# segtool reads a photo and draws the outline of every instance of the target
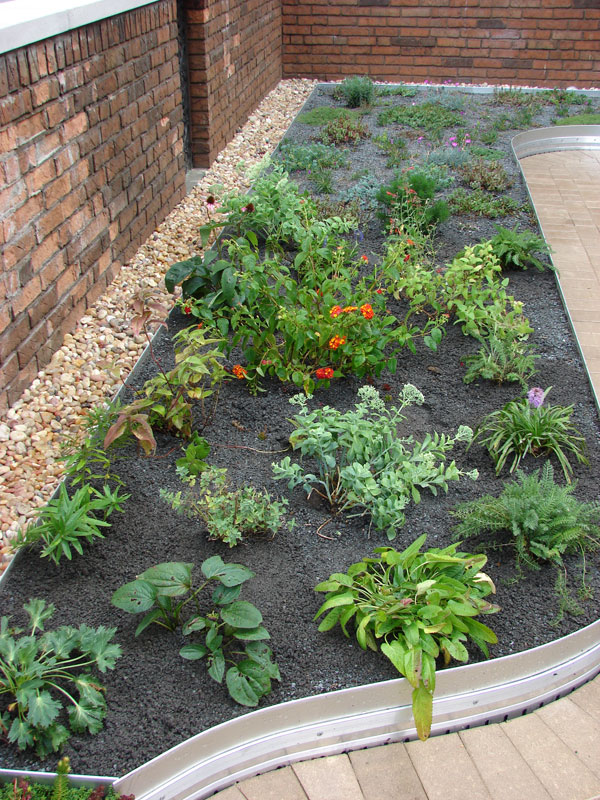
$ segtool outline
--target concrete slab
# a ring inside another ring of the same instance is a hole
[[[284,767],[240,782],[237,786],[247,800],[307,800],[307,796],[294,772],[291,767]]]
[[[538,711],[538,715],[543,721],[574,753],[600,779],[600,722],[567,697],[543,707]]]
[[[311,760],[294,764],[292,767],[306,794],[310,800],[365,800],[359,784],[347,755],[344,754]]]
[[[393,743],[385,746],[370,748],[349,753],[350,760],[364,796],[365,800],[427,800],[427,795],[409,757],[404,744],[400,743]]]
[[[418,741],[408,742],[405,746],[412,763],[424,788],[429,800],[488,800],[492,800],[480,774],[457,733],[453,733],[429,739],[425,742]]]

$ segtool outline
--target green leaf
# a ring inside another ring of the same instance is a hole
[[[102,729],[105,712],[104,706],[92,706],[81,702],[83,703],[76,703],[68,708],[68,713],[70,726],[74,731],[81,732],[86,730],[93,734],[97,733]]]
[[[241,585],[239,585],[229,587],[219,584],[215,589],[212,595],[212,602],[217,605],[226,605],[238,599],[241,591]]]
[[[135,637],[137,637],[150,625],[155,621],[163,617],[163,611],[159,608],[151,610],[148,614],[146,614],[138,625],[135,632]]]
[[[179,653],[184,659],[191,660],[197,660],[202,658],[210,651],[204,645],[198,644],[189,644],[184,646],[180,649]]]
[[[180,284],[192,274],[198,266],[202,264],[202,256],[195,256],[190,259],[173,264],[167,271],[165,275],[165,285],[169,293],[173,293],[176,286]]]
[[[343,593],[327,598],[315,615],[313,619],[315,620],[325,611],[331,608],[344,605],[353,604],[354,602],[354,597],[352,593]]]
[[[183,626],[182,631],[183,635],[188,635],[193,632],[199,631],[205,629],[207,625],[206,619],[200,616],[196,616],[188,620]]]
[[[231,587],[240,585],[254,577],[254,573],[242,564],[225,564],[220,556],[213,556],[203,562],[201,569],[206,578],[213,579],[218,579],[225,587]]]
[[[51,617],[56,607],[52,604],[47,604],[45,600],[38,598],[34,598],[22,606],[29,616],[32,630],[38,629],[44,631],[44,622]]]
[[[157,588],[147,581],[138,579],[134,581],[126,584],[115,591],[111,599],[111,603],[117,607],[129,613],[137,613],[149,610],[154,605],[158,592]]]
[[[270,638],[270,635],[264,626],[260,625],[255,628],[246,630],[236,630],[233,634],[236,639],[246,641],[258,641]]]
[[[221,618],[228,624],[236,628],[247,629],[256,628],[262,621],[262,614],[255,606],[247,601],[240,600],[222,608],[220,612]]]
[[[168,596],[179,596],[184,594],[190,590],[192,585],[191,571],[192,573],[193,563],[173,562],[164,562],[148,569],[141,574],[139,578],[148,582],[155,586],[159,595]]]
[[[61,708],[61,703],[57,700],[53,699],[48,691],[44,690],[40,692],[31,693],[28,702],[28,707],[27,718],[33,727],[48,727],[56,718],[60,712]]]
[[[209,662],[208,673],[216,682],[220,683],[222,682],[225,670],[225,660],[223,652],[221,649],[213,651],[209,657]]]
[[[418,736],[420,740],[425,741],[429,736],[431,730],[433,697],[431,692],[421,685],[412,692],[412,707]]]

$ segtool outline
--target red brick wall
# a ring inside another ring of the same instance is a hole
[[[419,82],[423,80],[521,85],[598,87],[600,71],[600,0],[337,0],[329,3],[282,0],[283,42],[283,77],[305,77],[334,80],[353,74],[367,74],[379,80]]]
[[[161,1],[0,55],[0,187],[0,244],[2,268],[0,278],[0,407],[13,402],[47,362],[85,310],[102,293],[115,274],[184,195],[183,132],[177,34],[176,0]]]
[[[193,165],[197,167],[209,166],[217,154],[234,135],[263,98],[281,80],[281,0],[184,0],[187,39],[190,106],[190,126]]]

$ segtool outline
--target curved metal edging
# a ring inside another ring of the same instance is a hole
[[[548,152],[581,149],[600,149],[600,125],[566,125],[535,129],[516,135],[511,141],[513,152],[517,160],[533,155]]]
[[[115,791],[135,795],[136,800],[201,800],[241,779],[301,760],[377,745],[416,738],[411,707],[411,686],[403,678],[292,701],[253,712],[198,734],[116,781]],[[532,710],[567,693],[600,672],[600,620],[561,639],[524,652],[481,663],[444,670],[438,673],[433,715],[432,736],[492,721],[500,721]]]

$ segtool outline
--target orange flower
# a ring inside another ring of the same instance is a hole
[[[247,375],[247,371],[244,367],[239,364],[233,365],[232,372],[236,378],[241,379],[245,378]]]
[[[334,375],[334,370],[330,367],[323,367],[315,370],[315,376],[319,379],[331,379]]]
[[[329,348],[335,350],[346,342],[346,336],[338,336],[336,335],[329,340]]]
[[[374,312],[371,305],[365,302],[360,308],[361,313],[365,319],[372,319],[374,315]]]
[[[343,313],[347,313],[355,311],[359,307],[353,306],[346,306],[340,311]]]
[[[368,256],[366,255],[362,255],[361,258],[361,260],[367,263],[368,263]]]
[[[338,316],[342,313],[342,309],[340,305],[336,305],[331,308],[329,313],[332,318],[334,318]]]

